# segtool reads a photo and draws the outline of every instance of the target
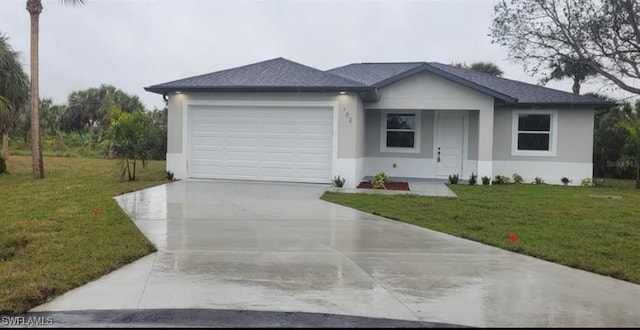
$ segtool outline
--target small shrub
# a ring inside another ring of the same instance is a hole
[[[472,173],[469,179],[469,185],[473,186],[477,184],[477,175],[472,172]]]
[[[166,171],[166,179],[170,181],[175,181],[175,177],[173,172],[169,171]]]
[[[564,177],[562,179],[561,177],[561,182],[566,186],[571,182],[573,181],[569,179],[570,178]]]
[[[5,173],[6,171],[6,164],[5,160],[1,157],[0,158],[0,174]]]
[[[489,185],[491,181],[490,177],[486,176],[484,176],[480,179],[482,180],[482,184],[485,185]]]
[[[335,176],[332,181],[332,185],[335,187],[343,187],[346,180],[345,178],[341,178],[338,174],[338,176]]]
[[[383,172],[380,172],[374,176],[374,180],[372,184],[374,189],[386,189],[385,185],[388,183],[389,179],[387,175]]]
[[[492,182],[495,184],[502,185],[511,183],[509,177],[501,175],[496,175],[495,177],[495,181]]]
[[[543,184],[545,183],[543,179],[540,177],[535,177],[534,182],[532,183],[537,184]]]
[[[524,181],[523,177],[516,173],[514,173],[512,177],[513,179],[513,183],[518,184],[520,184],[524,182]]]
[[[586,179],[582,179],[581,183],[582,187],[590,187],[595,186],[595,183],[593,182],[591,178],[584,178]]]
[[[448,180],[449,178],[449,183],[452,184],[457,184],[459,180],[459,175],[457,174],[452,174],[454,175],[449,175]]]

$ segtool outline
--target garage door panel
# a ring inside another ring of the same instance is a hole
[[[297,157],[297,159],[298,163],[303,164],[311,163],[316,164],[322,168],[324,168],[324,164],[323,163],[324,159],[323,155],[319,154],[302,154]]]
[[[224,172],[224,176],[231,177],[229,178],[235,179],[239,177],[250,178],[254,176],[257,169],[257,167],[251,166],[245,166],[247,167],[240,166],[237,166],[233,167],[225,167]]]
[[[189,109],[190,147],[190,177],[203,178],[221,178],[278,181],[313,182],[329,183],[331,172],[331,163],[333,128],[332,108],[281,108],[267,107],[227,108],[199,106]]]
[[[312,182],[314,178],[316,178],[320,176],[326,175],[326,171],[324,170],[303,169],[302,170],[298,170],[298,177],[302,179],[303,180]]]

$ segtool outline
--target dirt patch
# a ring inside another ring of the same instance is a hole
[[[400,182],[392,181],[385,184],[385,189],[388,190],[401,190],[410,191],[409,186],[407,182]],[[367,181],[363,181],[356,187],[359,188],[373,189],[373,185],[372,183]]]

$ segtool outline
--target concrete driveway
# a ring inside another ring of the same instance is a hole
[[[309,312],[435,322],[482,327],[516,326],[521,327],[619,327],[640,325],[640,286],[547,262],[365,213],[319,200],[326,187],[315,185],[188,180],[168,184],[116,197],[119,203],[145,235],[157,246],[159,251],[39,307],[35,311],[211,308],[232,310]]]

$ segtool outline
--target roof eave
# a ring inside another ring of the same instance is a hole
[[[234,86],[212,87],[201,87],[187,86],[183,87],[173,86],[151,86],[143,88],[147,91],[159,94],[166,94],[174,92],[194,92],[198,93],[209,92],[344,92],[369,92],[373,90],[373,87],[347,86]]]
[[[544,103],[540,102],[512,103],[500,103],[496,102],[494,107],[498,108],[537,109],[557,109],[561,108],[582,109],[588,108],[597,109],[604,109],[614,107],[618,105],[617,103],[613,102],[548,102]]]

